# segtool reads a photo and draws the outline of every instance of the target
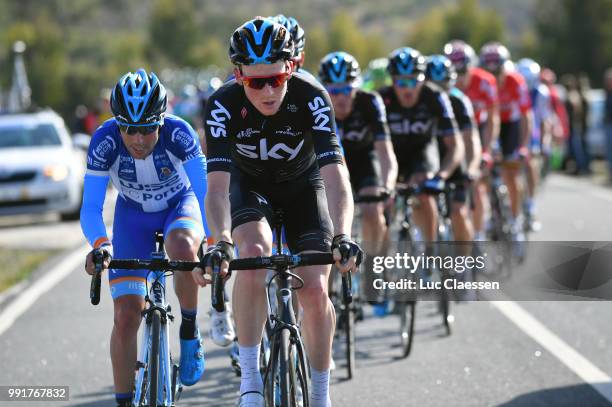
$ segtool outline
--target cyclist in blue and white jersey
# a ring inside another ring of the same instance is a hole
[[[155,247],[154,235],[156,231],[164,231],[166,252],[172,260],[198,261],[197,252],[205,236],[204,200],[206,192],[206,161],[195,132],[185,121],[175,116],[165,114],[167,105],[167,92],[155,74],[141,70],[123,75],[112,92],[111,108],[115,117],[106,121],[95,132],[89,147],[81,213],[81,226],[84,234],[93,248],[104,255],[106,267],[113,255],[119,258],[149,258]],[[112,269],[109,273],[109,283],[114,306],[114,324],[111,336],[111,356],[117,404],[121,406],[131,405],[135,365],[137,356],[137,335],[145,303],[147,270],[132,271]],[[173,281],[181,309],[182,319],[180,330],[181,354],[179,377],[184,385],[194,385],[200,378],[204,369],[204,355],[199,331],[196,321],[198,287],[189,273],[176,273]],[[119,192],[115,209],[112,242],[109,238],[103,220],[102,212],[109,179]],[[86,257],[86,271],[93,275],[92,251]]]
[[[539,64],[530,58],[525,58],[518,61],[516,66],[518,71],[525,79],[530,95],[533,112],[533,123],[530,141],[529,145],[530,153],[527,158],[527,197],[524,201],[524,210],[528,220],[528,226],[530,230],[535,230],[539,229],[540,225],[535,219],[535,194],[539,178],[540,171],[538,157],[543,156],[547,156],[550,154],[552,139],[552,132],[554,117],[553,109],[549,90],[547,86],[540,82],[540,77],[541,69]]]

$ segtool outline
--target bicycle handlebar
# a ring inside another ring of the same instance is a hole
[[[295,255],[284,255],[284,254],[265,257],[257,257],[231,260],[230,265],[230,270],[272,269],[286,267],[284,268],[317,265],[326,265],[335,263],[332,253],[305,253],[307,254]]]

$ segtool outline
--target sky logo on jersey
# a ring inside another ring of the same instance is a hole
[[[325,114],[332,109],[328,106],[327,107],[323,97],[318,96],[313,99],[313,101],[308,103],[308,106],[312,113],[314,120],[315,124],[312,128],[315,130],[326,131],[331,132],[330,126],[327,126],[330,121],[329,114]]]
[[[416,121],[412,123],[407,119],[397,122],[390,122],[389,125],[392,134],[424,134],[429,130],[433,123],[433,121],[429,120],[425,122],[420,121]]]
[[[357,142],[363,140],[365,136],[369,129],[366,127],[360,131],[354,130],[344,133],[342,137],[343,140],[353,141]]]
[[[214,138],[225,137],[227,136],[225,121],[231,119],[231,115],[227,109],[217,100],[215,100],[214,103],[217,108],[210,111],[210,115],[213,120],[207,119],[206,124],[210,126],[210,133]]]
[[[287,161],[293,160],[299,153],[304,143],[304,139],[294,148],[292,148],[283,143],[276,144],[269,149],[268,150],[267,139],[260,139],[258,152],[257,145],[236,144],[237,152],[242,155],[249,158],[265,160],[274,159],[287,159]],[[284,152],[288,154],[288,157],[280,154],[280,152]]]

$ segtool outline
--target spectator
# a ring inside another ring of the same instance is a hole
[[[566,108],[568,115],[570,132],[568,142],[568,160],[573,160],[575,165],[573,172],[575,174],[585,174],[589,172],[588,159],[584,150],[583,137],[586,137],[586,122],[587,112],[585,106],[586,102],[581,91],[577,78],[573,75],[567,74],[562,78],[562,82],[567,89]],[[567,168],[567,161],[565,166]]]
[[[612,183],[612,67],[606,71],[605,75],[604,82],[606,97],[605,101],[604,124],[607,146],[607,156],[609,175],[609,179]]]

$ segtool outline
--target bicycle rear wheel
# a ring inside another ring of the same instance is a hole
[[[151,334],[151,349],[148,362],[149,368],[148,367],[149,389],[149,405],[157,407],[158,387],[159,355],[161,324],[161,313],[157,310],[152,311]]]
[[[450,295],[449,291],[445,286],[445,281],[450,278],[450,277],[447,271],[440,271],[441,279],[440,302],[440,311],[442,315],[443,323],[445,327],[447,336],[451,335],[451,327],[452,317],[450,313]]]
[[[409,301],[407,302],[401,302],[396,304],[400,319],[400,334],[402,353],[402,358],[405,358],[409,356],[411,351],[413,341],[414,333],[415,312],[416,306],[416,301]]]

